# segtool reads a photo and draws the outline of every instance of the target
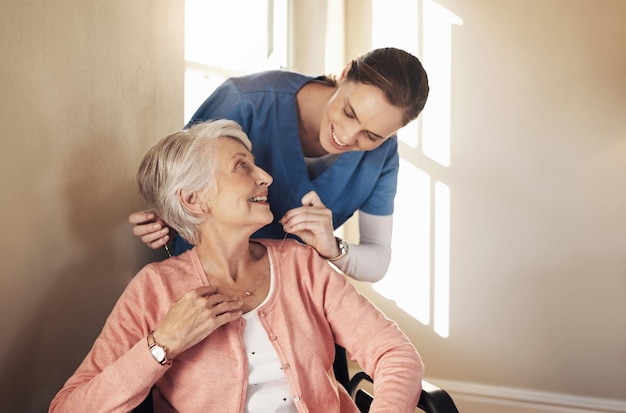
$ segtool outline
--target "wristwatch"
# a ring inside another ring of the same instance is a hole
[[[329,261],[335,261],[340,259],[344,257],[348,254],[349,250],[349,246],[347,242],[339,237],[335,237],[340,253],[339,255],[333,258],[325,258]]]
[[[153,331],[151,331],[147,337],[147,343],[151,354],[154,359],[162,365],[170,364],[172,362],[167,357],[167,351],[166,347],[160,345],[156,342],[154,338]]]

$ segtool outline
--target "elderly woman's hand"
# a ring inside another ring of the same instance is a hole
[[[289,210],[280,221],[285,232],[296,235],[306,244],[316,249],[319,254],[324,257],[337,257],[340,253],[334,234],[334,230],[332,220],[332,211],[324,205],[316,192],[310,191],[301,200],[303,206]]]
[[[187,293],[171,307],[159,326],[154,332],[155,341],[167,348],[167,355],[170,360],[200,342],[221,326],[237,319],[241,316],[243,303],[240,299],[226,296],[217,292],[214,287],[208,286],[192,290]]]
[[[141,241],[149,247],[153,249],[158,249],[165,245],[170,240],[170,229],[163,221],[159,220],[155,213],[152,211],[139,211],[131,214],[128,219],[130,223],[134,225],[133,230],[134,235],[140,237]]]

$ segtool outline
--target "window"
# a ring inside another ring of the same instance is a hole
[[[185,81],[185,123],[189,120],[195,111],[208,96],[227,78],[268,69],[285,68],[287,59],[287,0],[185,0],[185,58],[186,62]]]

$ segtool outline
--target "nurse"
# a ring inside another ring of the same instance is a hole
[[[424,107],[429,93],[428,78],[423,66],[415,56],[397,48],[379,48],[371,51],[349,62],[339,77],[325,76],[313,77],[284,70],[274,70],[228,79],[209,96],[194,115],[187,126],[203,121],[223,118],[237,121],[250,138],[257,164],[275,178],[269,201],[275,220],[257,232],[252,237],[281,239],[289,233],[316,249],[318,253],[348,275],[358,280],[373,282],[380,280],[387,271],[391,257],[391,238],[399,159],[396,132],[418,116]],[[192,247],[175,233],[152,211],[142,211],[129,215],[129,222],[134,225],[133,233],[153,249],[161,248],[173,239],[170,247],[175,255]],[[350,244],[334,236],[333,231],[358,211],[360,240],[358,244]]]

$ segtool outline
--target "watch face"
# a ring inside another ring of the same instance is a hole
[[[338,246],[340,250],[340,257],[345,256],[348,252],[348,245],[345,240],[341,239],[338,244]]]
[[[165,359],[165,352],[163,348],[159,346],[155,346],[150,349],[151,355],[152,353],[153,358],[160,363]]]

